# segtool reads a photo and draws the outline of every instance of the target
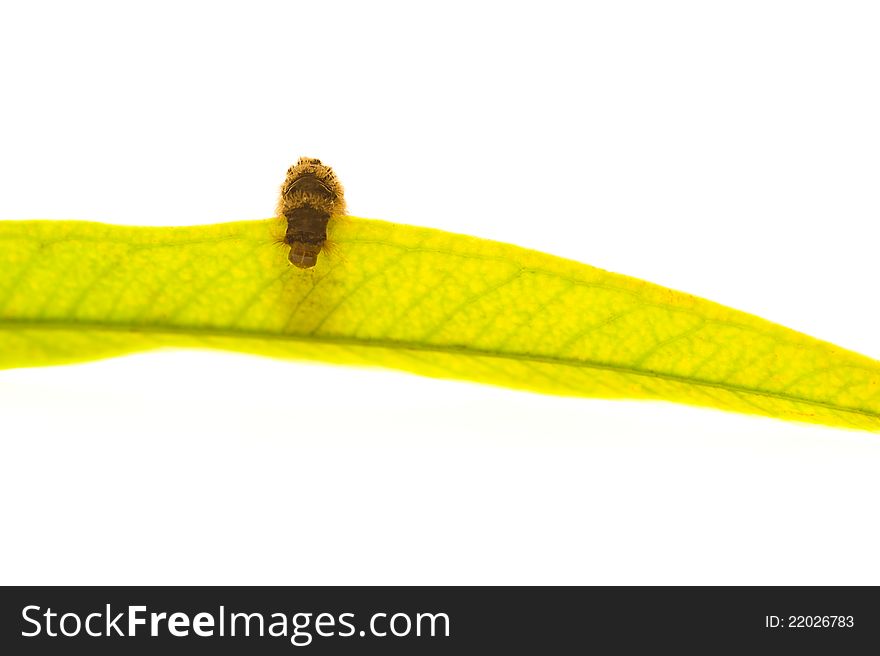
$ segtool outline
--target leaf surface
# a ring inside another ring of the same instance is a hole
[[[71,221],[0,221],[0,368],[53,365],[164,347],[209,347],[280,357],[397,368],[429,376],[469,380],[547,393],[593,397],[665,400],[851,428],[880,430],[880,362],[736,310],[643,281],[519,247],[433,230],[345,216],[330,221],[331,250],[322,254],[316,267],[305,271],[287,265],[286,248],[275,240],[284,230],[278,219],[175,228],[140,228]]]

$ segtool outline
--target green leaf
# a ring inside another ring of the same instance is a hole
[[[322,253],[316,268],[303,270],[287,265],[286,248],[276,240],[284,231],[279,219],[179,228],[140,228],[67,221],[0,221],[0,368],[61,364],[162,347],[210,347],[274,356],[397,368],[429,376],[469,380],[548,393],[592,397],[667,400],[843,427],[880,430],[880,363],[753,316],[653,284],[518,247],[429,229],[349,217],[330,221],[330,251]]]

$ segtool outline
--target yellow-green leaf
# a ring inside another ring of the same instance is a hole
[[[726,307],[649,283],[519,247],[434,230],[350,217],[330,222],[331,250],[322,254],[315,269],[303,270],[288,266],[285,248],[275,240],[283,230],[278,219],[178,228],[139,228],[70,221],[0,221],[0,368],[60,364],[167,346],[221,348],[273,356],[391,367],[438,377],[472,380],[548,393],[607,398],[660,399],[845,427],[880,430],[880,362]]]

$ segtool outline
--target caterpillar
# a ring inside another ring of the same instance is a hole
[[[326,229],[331,216],[345,214],[346,209],[342,186],[331,168],[314,158],[300,157],[298,161],[288,169],[281,191],[276,211],[277,215],[286,219],[287,225],[284,241],[290,248],[288,258],[291,264],[303,269],[314,267],[327,238]]]

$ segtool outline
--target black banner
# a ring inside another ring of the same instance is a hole
[[[195,653],[306,654],[380,653],[384,654],[493,653],[559,653],[553,650],[634,653],[647,647],[662,653],[712,653],[720,649],[748,649],[750,654],[795,649],[800,653],[852,653],[880,647],[880,598],[878,588],[808,587],[768,588],[671,587],[193,587],[10,587],[2,589],[0,652],[7,654],[132,653],[191,654]]]

